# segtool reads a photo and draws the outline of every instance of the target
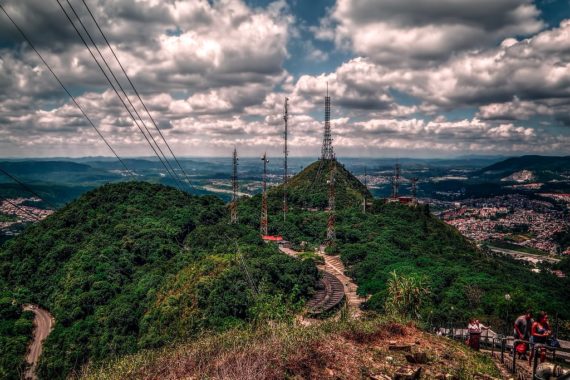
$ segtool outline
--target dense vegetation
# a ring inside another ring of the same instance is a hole
[[[311,292],[318,276],[312,260],[295,260],[277,252],[275,247],[264,244],[259,237],[260,195],[239,201],[239,225],[228,225],[227,207],[219,198],[190,196],[166,186],[130,182],[105,186],[89,192],[6,244],[0,252],[0,277],[6,281],[0,289],[12,289],[8,297],[18,305],[25,302],[38,303],[51,311],[58,323],[47,340],[38,373],[45,378],[63,378],[88,360],[94,363],[113,357],[159,347],[198,336],[206,331],[224,331],[266,320],[289,319]],[[362,198],[371,196],[359,181],[337,162],[335,175],[337,203],[336,218],[337,250],[358,284],[360,293],[371,296],[365,307],[380,313],[390,312],[416,316],[427,322],[464,322],[468,316],[476,315],[499,331],[506,329],[507,320],[528,307],[544,310],[570,320],[569,280],[558,279],[547,272],[533,273],[523,264],[479,250],[452,228],[434,218],[426,206],[406,206],[377,200],[370,203],[366,215],[362,211]],[[289,181],[288,194],[290,210],[284,220],[282,212],[282,186],[269,191],[270,233],[282,235],[300,249],[310,251],[324,241],[329,213],[325,212],[332,161],[315,162]],[[30,332],[23,328],[22,314],[8,312],[0,337],[18,352],[17,344]],[[414,308],[386,302],[397,287],[391,279],[399,278],[412,288],[421,283],[421,302],[414,302]]]
[[[336,187],[336,201],[337,207],[341,208],[355,206],[362,204],[364,195],[369,199],[373,198],[367,188],[356,178],[339,162],[335,160],[319,160],[306,167],[304,170],[289,180],[287,187],[292,189],[289,195],[289,201],[293,204],[303,208],[314,208],[323,209],[328,207],[328,194],[330,175],[330,171],[335,167],[334,179]],[[282,199],[283,186],[279,186],[270,190],[270,197],[277,199]]]
[[[570,319],[570,281],[556,278],[546,270],[541,273],[532,273],[530,267],[522,262],[484,252],[462,237],[458,231],[433,217],[426,206],[412,207],[376,200],[364,215],[359,205],[344,207],[336,212],[337,251],[360,287],[359,292],[364,295],[372,295],[365,307],[378,312],[385,312],[387,284],[392,272],[422,279],[422,283],[430,290],[420,314],[425,322],[442,323],[464,323],[469,316],[475,315],[491,324],[494,329],[503,332],[511,322],[506,322],[526,308],[543,309],[563,319]],[[270,214],[270,232],[281,234],[299,248],[309,249],[323,243],[326,235],[327,213],[306,211],[298,201],[307,190],[290,186],[291,210],[284,222],[278,197],[269,196]],[[257,227],[259,221],[259,198],[255,197],[240,204],[240,221]],[[357,180],[348,172],[343,183],[347,184]],[[326,197],[326,189],[320,189],[320,197]],[[320,175],[325,179],[328,174],[325,169]],[[337,191],[350,194],[350,189]],[[505,300],[505,294],[510,294],[510,301]],[[290,183],[296,183],[295,177]]]
[[[351,267],[351,271],[359,284],[359,292],[373,295],[367,306],[372,309],[382,310],[386,293],[386,284],[390,272],[394,271],[424,278],[431,292],[430,298],[431,302],[423,311],[424,318],[437,322],[462,322],[470,315],[482,317],[496,329],[503,330],[506,316],[512,317],[526,308],[543,309],[567,319],[570,315],[570,295],[567,291],[569,281],[558,279],[546,271],[534,274],[522,263],[484,253],[463,238],[456,230],[433,218],[425,207],[411,208],[394,204],[378,205],[374,215],[343,215],[339,217],[339,248],[343,261]],[[505,294],[511,294],[511,301],[505,301]]]
[[[21,379],[24,368],[24,358],[33,327],[33,313],[29,312],[23,312],[20,305],[15,302],[11,292],[7,288],[0,278],[0,378],[7,380],[17,380]]]
[[[123,183],[105,186],[87,193],[42,222],[32,226],[23,234],[7,243],[0,255],[0,274],[15,291],[14,297],[20,302],[38,303],[51,311],[56,320],[56,325],[46,342],[39,369],[40,377],[53,379],[64,378],[70,371],[78,369],[86,360],[97,361],[111,356],[135,352],[141,348],[156,347],[212,329],[221,330],[255,320],[263,313],[282,312],[297,305],[311,291],[318,275],[313,264],[294,260],[263,244],[256,230],[243,226],[238,229],[228,226],[225,205],[216,197],[193,197],[168,187],[143,183]]]

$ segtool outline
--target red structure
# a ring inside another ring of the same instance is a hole
[[[262,235],[262,239],[265,241],[267,241],[278,242],[283,241],[283,237],[280,235]]]

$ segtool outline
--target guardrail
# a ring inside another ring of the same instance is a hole
[[[537,376],[537,370],[541,353],[544,350],[552,354],[547,360],[555,363],[557,359],[566,360],[570,358],[570,349],[557,347],[552,347],[545,344],[532,344],[528,341],[500,335],[488,330],[481,335],[480,342],[481,348],[490,350],[490,354],[495,358],[495,353],[502,364],[506,366],[513,375],[519,374],[518,378],[525,378],[524,373],[517,364],[517,359],[516,346],[522,342],[528,345],[533,354],[533,362],[528,374],[532,380],[542,380],[542,378]],[[446,327],[433,328],[432,330],[435,334],[447,337],[456,340],[465,341],[469,336],[468,330],[464,328],[459,328],[449,325]],[[507,357],[512,354],[512,358]],[[512,341],[512,345],[508,343]]]

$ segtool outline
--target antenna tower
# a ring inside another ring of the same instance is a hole
[[[283,218],[285,222],[287,210],[288,212],[287,195],[288,168],[288,124],[288,98],[285,98],[284,107],[283,117],[284,123],[284,151],[283,149],[284,157],[284,162],[283,185]]]
[[[268,235],[268,222],[267,199],[267,164],[268,162],[266,153],[260,158],[263,162],[263,169],[262,192],[262,200],[261,213],[260,228],[260,232],[263,236]]]
[[[230,224],[237,224],[238,218],[237,211],[238,189],[239,191],[238,182],[238,170],[237,172],[238,161],[237,150],[234,146],[233,157],[233,162],[232,185],[232,200],[230,206]]]
[[[329,212],[327,226],[327,235],[326,240],[328,245],[330,245],[334,242],[336,237],[335,230],[335,197],[336,199],[335,186],[336,163],[334,160],[330,172],[330,176],[328,181],[329,187],[328,201],[329,205]]]
[[[401,178],[401,167],[399,163],[396,163],[394,171],[394,175],[392,179],[392,184],[393,190],[392,197],[394,198],[398,198],[399,193],[399,189]]]
[[[417,186],[418,178],[416,177],[411,179],[412,191],[412,196],[414,201],[416,200],[417,192]]]
[[[365,165],[364,172],[364,185],[367,190],[367,168]],[[363,198],[363,212],[365,215],[366,211],[366,193],[364,193]]]
[[[330,160],[334,159],[334,153],[332,143],[331,129],[330,120],[330,98],[328,92],[328,82],[327,85],[327,90],[325,98],[325,112],[324,133],[321,160]]]

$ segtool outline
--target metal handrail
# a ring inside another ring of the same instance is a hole
[[[510,337],[499,335],[496,337],[489,337],[488,334],[480,340],[483,346],[490,346],[491,351],[491,355],[494,355],[495,348],[500,347],[500,359],[501,363],[505,363],[505,352],[507,351],[508,347],[507,341],[512,339],[512,366],[511,371],[514,375],[517,371],[517,356],[515,351],[517,344],[524,343],[532,347],[533,352],[532,375],[532,380],[541,380],[536,377],[536,371],[538,366],[538,362],[540,350],[544,349],[552,353],[552,361],[556,361],[556,353],[559,352],[570,353],[570,349],[549,346],[545,344],[532,344],[528,340],[516,339]],[[442,335],[456,340],[458,339],[463,340],[469,335],[466,329],[461,328],[461,334],[457,335],[457,326],[448,325],[447,326],[434,328],[433,331],[438,331],[442,333]]]

